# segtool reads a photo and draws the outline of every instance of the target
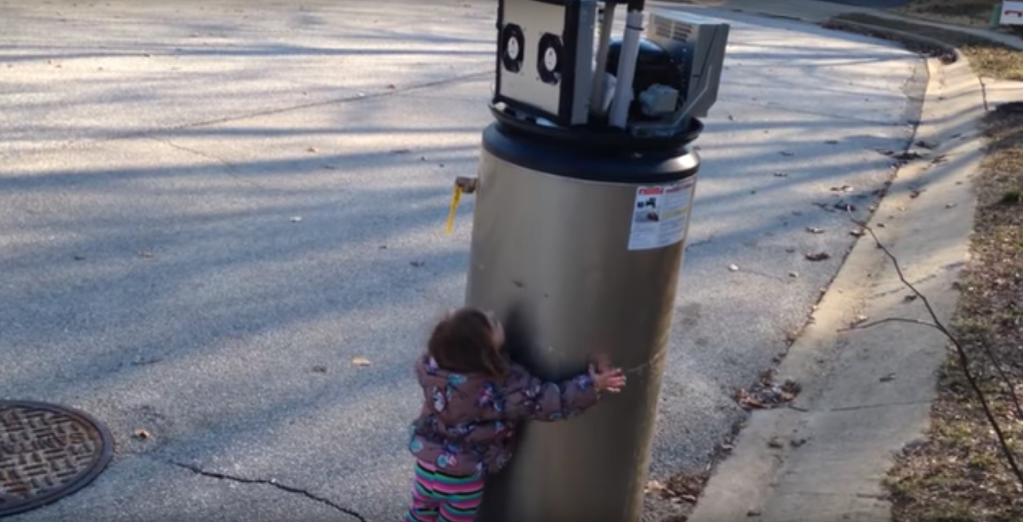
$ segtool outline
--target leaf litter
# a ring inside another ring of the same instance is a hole
[[[801,385],[789,379],[779,382],[775,380],[774,371],[772,370],[763,373],[758,381],[752,386],[746,389],[736,389],[735,398],[736,402],[746,410],[763,409],[772,409],[784,406],[792,402],[802,390]]]

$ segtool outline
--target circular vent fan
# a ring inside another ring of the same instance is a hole
[[[543,82],[550,84],[556,84],[560,81],[561,73],[561,63],[564,55],[562,42],[559,36],[547,32],[540,40],[538,50],[537,66],[540,78]]]
[[[506,24],[501,33],[501,61],[505,69],[511,72],[519,72],[522,68],[525,44],[523,31],[518,25],[512,24]]]

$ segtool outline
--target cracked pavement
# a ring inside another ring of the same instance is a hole
[[[0,398],[49,401],[79,407],[108,423],[118,444],[115,460],[93,485],[53,505],[10,518],[11,522],[219,520],[393,520],[405,507],[411,471],[404,440],[419,397],[409,366],[437,314],[463,300],[472,199],[463,202],[452,236],[442,234],[454,177],[475,174],[480,130],[491,121],[485,105],[490,91],[495,3],[471,0],[303,2],[186,1],[163,5],[123,0],[93,2],[0,0],[0,332]],[[845,213],[815,207],[851,198],[863,212],[888,178],[892,161],[876,149],[899,150],[909,142],[924,78],[919,58],[883,42],[785,21],[718,13],[735,23],[721,97],[699,142],[704,161],[671,340],[652,464],[654,477],[699,469],[743,414],[731,398],[735,388],[750,385],[786,346],[786,333],[798,328],[852,244]],[[804,252],[831,252],[828,261],[809,263]],[[146,441],[131,437],[140,427],[153,435]],[[851,185],[852,194],[830,190]]]
[[[324,504],[349,517],[353,517],[363,522],[367,520],[356,512],[339,505],[327,499],[315,495],[305,490],[279,483],[276,479],[250,479],[205,471],[195,466],[173,462],[169,462],[169,464],[185,469],[202,476],[222,480],[226,480],[244,484],[268,485],[276,489],[290,493],[301,495],[313,501]]]

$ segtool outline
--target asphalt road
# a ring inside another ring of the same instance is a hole
[[[463,298],[472,201],[462,206],[453,236],[442,234],[453,177],[475,173],[480,130],[491,120],[485,108],[492,76],[493,3],[467,0],[261,2],[258,9],[241,0],[166,3],[0,0],[0,374],[0,398],[50,401],[79,407],[108,422],[118,442],[116,459],[94,485],[52,506],[11,518],[11,522],[212,520],[253,522],[351,520],[338,506],[371,521],[393,520],[404,507],[410,474],[404,429],[417,410],[419,394],[410,369],[433,319]],[[848,218],[833,208],[842,199],[864,211],[889,175],[889,160],[876,149],[899,149],[910,139],[926,74],[918,57],[882,42],[793,23],[728,14],[734,29],[720,100],[700,141],[704,163],[677,306],[652,467],[655,476],[699,468],[742,413],[731,400],[735,388],[749,385],[785,348],[786,333],[798,327],[851,246]],[[329,501],[334,506],[266,484],[245,484],[208,473],[277,482]],[[832,258],[815,264],[803,258],[806,252],[828,252]],[[149,441],[131,438],[140,427],[154,435]],[[354,357],[366,357],[369,367],[350,364]]]

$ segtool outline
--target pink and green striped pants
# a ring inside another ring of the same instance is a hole
[[[404,518],[404,522],[473,522],[482,499],[484,483],[483,478],[450,476],[440,472],[433,466],[418,460],[415,469],[415,476],[412,492],[412,506]]]

